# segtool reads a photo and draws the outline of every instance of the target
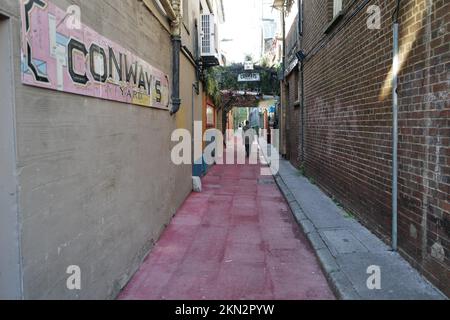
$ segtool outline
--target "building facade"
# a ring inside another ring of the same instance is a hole
[[[290,27],[286,35],[286,39],[285,48],[286,52],[285,63],[285,80],[283,86],[283,98],[285,102],[286,109],[284,122],[285,136],[285,157],[290,160],[293,165],[297,167],[301,167],[301,135],[299,135],[301,123],[301,100],[299,83],[300,84],[299,78],[300,74],[296,54],[300,50],[301,46],[299,34],[298,15],[297,15]],[[291,5],[295,5],[298,3],[294,3]]]
[[[192,164],[175,166],[171,160],[171,133],[178,128],[191,129],[192,120],[202,120],[203,89],[198,72],[198,33],[193,29],[201,12],[213,8],[212,1],[148,0],[120,1],[5,0],[0,3],[0,60],[5,69],[1,77],[0,188],[0,298],[21,299],[95,299],[114,298],[135,272],[178,208],[192,189]],[[81,290],[70,288],[67,281],[73,270],[81,272]],[[181,42],[179,56],[175,50],[177,41]],[[172,83],[179,76],[179,91]],[[180,108],[175,108],[181,100]]]
[[[287,64],[284,84],[290,88],[283,103],[287,124],[291,118],[295,124],[282,132],[290,161],[298,168],[302,168],[321,188],[337,200],[371,230],[387,242],[391,239],[393,136],[392,132],[393,114],[392,76],[393,72],[393,17],[398,17],[399,28],[398,101],[399,150],[398,207],[398,239],[399,251],[408,261],[446,294],[450,294],[450,146],[449,64],[450,46],[450,4],[446,1],[401,1],[397,8],[397,1],[369,0],[315,0],[302,2],[298,37],[300,46],[294,71],[300,84],[296,86]],[[293,55],[287,50],[286,59]],[[298,96],[298,109],[294,108]]]

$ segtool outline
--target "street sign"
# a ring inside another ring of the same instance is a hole
[[[244,62],[244,70],[254,70],[254,66],[253,62],[249,61],[245,61],[247,62]]]
[[[250,73],[246,74],[239,74],[238,78],[238,82],[259,82],[260,80],[260,74],[258,73]]]

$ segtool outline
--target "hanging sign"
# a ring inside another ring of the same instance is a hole
[[[71,24],[67,23],[68,14],[48,0],[20,0],[22,23],[22,82],[27,85],[76,94],[143,106],[169,110],[169,83],[168,76],[131,52],[112,41],[102,36],[92,29],[82,24]]]
[[[239,74],[238,78],[238,82],[256,82],[260,81],[260,74],[258,73],[247,73],[243,74]]]
[[[244,70],[254,70],[254,65],[252,61],[245,61],[244,64]]]

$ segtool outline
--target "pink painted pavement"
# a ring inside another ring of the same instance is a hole
[[[135,300],[155,300],[160,299],[183,300],[230,300],[249,299],[260,300],[335,299],[310,245],[296,223],[288,206],[272,177],[260,177],[260,165],[216,165],[203,180],[203,192],[191,194],[180,209],[136,274],[120,295],[118,299]]]

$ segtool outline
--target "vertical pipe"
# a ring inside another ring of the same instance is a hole
[[[284,4],[281,11],[282,17],[282,36],[283,40],[282,53],[282,69],[283,83],[285,79],[286,55],[286,34],[285,9]]]
[[[284,4],[281,11],[282,19],[282,37],[283,41],[282,48],[282,75],[280,95],[280,102],[281,100],[280,109],[280,118],[281,140],[281,154],[286,155],[286,141],[287,137],[286,132],[286,114],[287,102],[286,97],[285,74],[286,52],[286,36],[285,15],[285,11]]]
[[[302,165],[304,165],[305,159],[305,127],[304,129],[305,123],[305,107],[304,86],[304,61],[301,61],[300,64],[300,74],[301,80],[300,78],[301,84],[300,82],[301,106],[301,159]]]
[[[398,236],[397,232],[398,224],[398,161],[398,90],[399,53],[399,46],[398,41],[399,33],[399,25],[397,21],[393,25],[393,77],[392,81],[393,101],[393,139],[392,179],[392,250],[397,252],[398,246]]]
[[[195,146],[195,131],[194,133],[195,128],[194,124],[195,118],[194,114],[195,108],[194,109],[195,102],[194,97],[196,89],[196,85],[194,82],[192,85],[191,108],[191,156],[192,170],[192,174],[194,177],[195,159],[195,154],[194,150]]]
[[[172,69],[173,67],[172,74],[172,108],[170,112],[171,115],[176,114],[179,110],[181,102],[180,95],[180,61],[181,41],[181,37],[178,35],[173,35],[172,38],[173,53],[172,58]]]
[[[305,123],[305,106],[304,83],[304,64],[305,62],[303,58],[300,62],[300,84],[301,106],[301,165],[304,166],[305,158],[305,127],[304,129]],[[299,1],[299,44],[300,50],[303,50],[303,0]]]

